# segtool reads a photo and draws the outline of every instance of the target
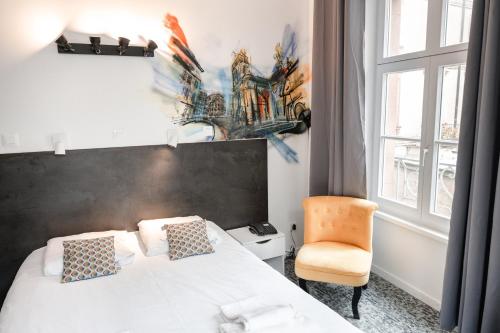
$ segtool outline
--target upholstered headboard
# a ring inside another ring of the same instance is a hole
[[[44,246],[49,238],[85,232],[115,229],[135,230],[137,222],[143,219],[190,215],[196,214],[213,221],[224,229],[238,228],[252,222],[268,220],[267,183],[267,140],[246,140],[241,141],[183,144],[174,149],[163,146],[147,146],[80,150],[68,151],[66,156],[56,156],[51,152],[0,155],[0,300],[2,301],[18,268],[27,255],[36,249]]]

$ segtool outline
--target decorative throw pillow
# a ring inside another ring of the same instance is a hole
[[[114,236],[115,246],[115,259],[120,267],[122,267],[132,263],[135,257],[135,253],[130,248],[129,244],[131,239],[136,239],[135,235],[124,230],[121,231],[111,230],[110,231],[98,232],[91,232],[49,239],[44,254],[44,268],[43,266],[44,275],[49,276],[57,275],[61,276],[63,272],[63,264],[64,250],[63,243],[64,241],[77,240],[91,239]]]
[[[208,239],[206,222],[203,219],[198,221],[175,224],[169,224],[165,225],[169,247],[169,256],[171,260],[176,260],[191,256],[203,254],[213,253],[214,250]]]
[[[118,270],[115,260],[114,236],[100,238],[63,241],[64,252],[63,261],[63,273],[61,282],[64,283],[95,278],[98,277],[116,274]]]

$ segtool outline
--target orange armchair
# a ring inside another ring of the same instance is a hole
[[[353,317],[359,320],[358,303],[363,289],[366,289],[369,278],[372,258],[372,243],[373,215],[378,206],[374,203],[367,200],[348,197],[326,196],[318,196],[304,199],[303,206],[305,211],[304,224],[304,244],[298,253],[295,263],[295,272],[299,279],[299,286],[307,292],[306,280],[354,286],[354,292],[352,302]]]

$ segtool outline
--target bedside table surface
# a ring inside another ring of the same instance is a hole
[[[248,227],[238,228],[225,231],[242,244],[249,244],[263,241],[272,239],[281,238],[285,235],[281,232],[279,230],[277,234],[272,234],[261,236],[259,236],[250,232]]]

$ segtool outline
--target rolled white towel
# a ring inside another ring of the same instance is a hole
[[[261,308],[251,312],[243,313],[235,320],[243,325],[244,329],[246,331],[256,331],[264,329],[269,327],[286,325],[287,324],[294,320],[296,316],[296,312],[291,305],[275,305],[277,306],[272,306]]]
[[[308,318],[304,316],[298,316],[293,320],[286,324],[275,326],[268,327],[258,331],[258,333],[305,333],[303,332],[312,333],[324,333],[323,329]],[[245,333],[244,326],[240,323],[232,323],[224,323],[220,324],[219,329],[219,333]]]
[[[219,333],[243,333],[244,331],[244,329],[243,324],[239,323],[230,322],[228,323],[223,323],[219,325]]]
[[[253,312],[265,306],[265,305],[261,297],[257,296],[253,296],[248,298],[232,303],[220,306],[221,311],[225,318],[230,321],[237,319],[241,314]]]

